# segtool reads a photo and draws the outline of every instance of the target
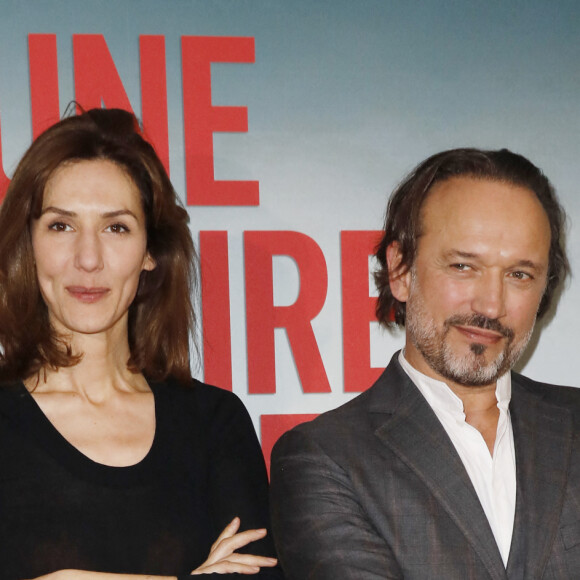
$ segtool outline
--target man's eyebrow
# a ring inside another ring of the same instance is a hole
[[[445,258],[452,259],[452,258],[457,259],[476,259],[479,257],[477,253],[468,252],[457,250],[450,250],[445,253]]]
[[[475,253],[458,250],[451,250],[445,253],[445,259],[470,259],[472,260],[477,259],[481,256]],[[536,270],[540,271],[544,269],[542,265],[527,259],[522,259],[513,264],[514,267],[525,267]]]
[[[78,213],[67,210],[53,206],[48,206],[42,210],[41,215],[48,213],[53,213],[67,217],[76,217]],[[138,218],[133,212],[127,209],[118,210],[109,212],[102,213],[100,216],[107,219],[125,215],[128,215],[136,219]]]
[[[542,266],[530,260],[524,259],[525,260],[521,260],[514,265],[520,267],[525,267],[536,270],[542,270],[543,268]]]

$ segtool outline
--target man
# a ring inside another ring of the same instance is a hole
[[[381,267],[375,276],[379,292],[377,316],[385,326],[405,326],[405,351],[396,354],[376,384],[349,403],[285,434],[274,448],[271,473],[273,529],[281,561],[290,580],[321,580],[403,578],[407,580],[580,579],[580,445],[577,421],[580,408],[580,390],[538,383],[509,371],[525,349],[537,318],[547,311],[555,291],[566,275],[569,266],[561,241],[564,217],[549,181],[529,160],[510,152],[460,149],[437,154],[423,162],[395,191],[388,205],[384,236],[376,254]]]

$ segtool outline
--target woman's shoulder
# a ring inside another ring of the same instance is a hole
[[[244,454],[249,449],[254,450],[259,448],[255,430],[250,416],[241,400],[233,393],[224,389],[203,383],[194,379],[191,383],[184,384],[174,380],[168,380],[158,383],[150,383],[155,396],[158,418],[161,424],[170,425],[170,431],[174,433],[191,433],[200,446],[210,450],[244,448]],[[206,441],[205,445],[199,442]]]
[[[16,406],[20,406],[19,404],[22,399],[28,398],[28,394],[22,382],[18,381],[0,381],[0,414],[5,414],[14,410]]]
[[[25,389],[24,385],[21,381],[3,380],[0,377],[0,396],[5,396],[7,397],[14,396],[14,394],[20,392]]]
[[[213,403],[228,403],[235,404],[234,401],[240,401],[238,397],[231,391],[205,383],[193,378],[186,382],[180,381],[172,377],[170,377],[162,381],[149,383],[156,394],[166,395],[184,401],[191,401]]]
[[[194,413],[207,420],[211,418],[218,421],[222,420],[227,421],[231,420],[232,416],[241,415],[245,417],[248,415],[244,405],[237,395],[225,389],[204,383],[196,379],[186,383],[169,378],[163,381],[150,384],[154,392],[156,400],[163,401],[186,413]]]

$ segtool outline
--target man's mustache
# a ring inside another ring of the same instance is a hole
[[[454,325],[470,326],[497,332],[506,338],[511,340],[514,336],[514,330],[503,325],[496,319],[492,319],[479,314],[474,314],[472,315],[455,315],[447,319],[445,323],[447,328]]]

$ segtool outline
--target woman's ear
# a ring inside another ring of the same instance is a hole
[[[400,302],[406,302],[408,298],[411,278],[411,273],[409,268],[402,264],[402,256],[399,243],[395,240],[387,247],[386,256],[389,274],[389,282],[392,295]]]
[[[148,251],[144,259],[142,270],[150,271],[154,270],[156,266],[156,262],[149,252]]]

